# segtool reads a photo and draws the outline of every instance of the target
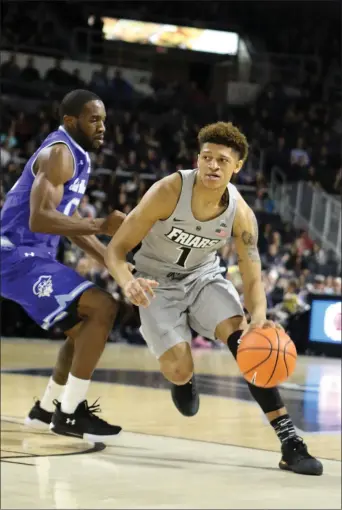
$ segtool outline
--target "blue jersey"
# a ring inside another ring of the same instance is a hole
[[[8,193],[1,214],[1,240],[2,248],[19,247],[27,248],[30,252],[34,248],[41,253],[45,252],[51,256],[55,257],[60,237],[59,235],[32,232],[29,227],[30,207],[30,193],[35,177],[33,166],[42,149],[61,143],[67,145],[72,154],[74,162],[74,170],[72,178],[64,184],[64,194],[62,200],[57,209],[60,212],[68,216],[73,214],[86,190],[91,169],[89,155],[72,138],[61,125],[58,130],[51,133],[27,162],[19,179]]]

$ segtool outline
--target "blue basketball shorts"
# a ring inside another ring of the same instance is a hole
[[[34,247],[27,248],[21,247],[12,251],[1,251],[1,296],[20,304],[30,317],[45,330],[48,330],[51,326],[67,317],[66,308],[87,289],[95,285],[81,276],[72,269],[60,263],[47,254],[37,254]]]

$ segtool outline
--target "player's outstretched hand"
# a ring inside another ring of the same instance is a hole
[[[154,298],[155,295],[153,289],[159,285],[157,281],[141,278],[136,278],[128,282],[123,289],[125,295],[133,304],[137,306],[141,306],[145,308],[149,306],[150,300]]]
[[[244,331],[241,337],[241,338],[250,332],[257,328],[264,328],[262,329],[269,328],[274,328],[278,329],[283,330],[283,327],[281,325],[270,320],[254,321],[252,320]]]

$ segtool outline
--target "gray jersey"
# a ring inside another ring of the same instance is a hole
[[[137,271],[159,278],[180,274],[185,276],[199,269],[205,270],[209,267],[218,266],[219,260],[216,251],[225,245],[231,235],[238,197],[238,191],[234,185],[228,183],[229,201],[228,208],[219,216],[211,220],[203,222],[195,219],[193,215],[191,206],[193,189],[197,170],[194,170],[183,170],[179,172],[182,177],[182,188],[176,208],[168,219],[163,221],[157,221],[142,242],[142,246],[135,255],[134,260]]]

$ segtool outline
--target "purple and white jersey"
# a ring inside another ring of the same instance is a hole
[[[64,184],[64,193],[61,203],[56,210],[68,216],[73,214],[86,190],[91,170],[89,154],[79,146],[61,125],[58,130],[51,133],[27,162],[20,177],[7,195],[1,214],[1,249],[9,250],[21,247],[30,248],[43,254],[45,252],[55,258],[60,236],[58,235],[32,232],[29,227],[30,207],[30,193],[35,177],[33,167],[36,160],[42,150],[53,145],[62,143],[68,146],[74,159],[74,170],[72,178]]]

